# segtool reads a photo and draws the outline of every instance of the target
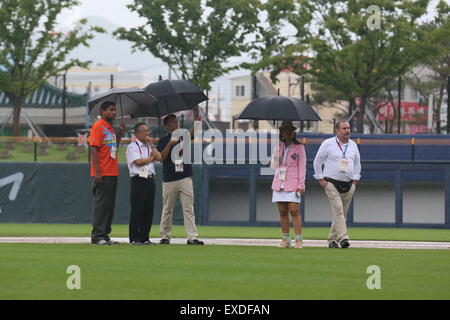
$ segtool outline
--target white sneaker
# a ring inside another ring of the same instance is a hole
[[[295,242],[295,248],[298,249],[302,249],[302,243],[303,241],[299,239],[296,239]]]
[[[99,240],[95,242],[92,242],[92,244],[99,245],[109,245],[109,242],[107,240],[103,239]]]
[[[283,248],[289,248],[291,245],[291,240],[288,238],[283,238],[281,242],[278,247]]]

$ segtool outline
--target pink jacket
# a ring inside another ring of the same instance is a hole
[[[272,190],[280,191],[282,182],[278,177],[278,168],[281,166],[287,166],[286,178],[284,182],[284,191],[297,191],[298,189],[305,190],[306,162],[306,156],[304,144],[290,144],[286,160],[286,164],[280,164],[283,160],[283,155],[285,148],[285,144],[281,141],[279,145],[274,151],[272,156],[271,167],[276,171],[274,175],[272,186]]]

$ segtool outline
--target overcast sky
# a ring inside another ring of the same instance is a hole
[[[141,25],[144,21],[126,7],[126,6],[134,1],[131,0],[79,0],[80,6],[73,10],[64,12],[60,17],[61,28],[66,29],[70,29],[75,22],[82,18],[93,17],[100,17],[120,27],[124,27],[129,28]],[[93,52],[94,48],[81,49],[76,53],[85,56],[90,55],[89,60],[101,60],[94,63],[100,62],[112,64],[118,64],[125,70],[134,70],[137,68],[144,67],[142,71],[147,72],[151,70],[155,81],[158,74],[168,73],[166,64],[157,59],[152,58],[149,53],[140,52],[136,54],[131,54],[131,43],[130,45],[129,54],[126,46],[122,40],[121,49],[121,54],[116,57],[110,57],[115,61],[106,61],[98,57],[104,57],[104,52]],[[238,76],[250,73],[246,70],[234,71],[231,75],[224,76],[213,84],[213,91],[217,91],[217,86],[220,85],[222,94],[229,95],[229,84],[228,79],[232,76]],[[430,6],[434,7],[439,0],[433,0]],[[238,58],[242,63],[245,58]],[[428,15],[432,17],[432,10]],[[118,47],[117,41],[114,45]],[[450,4],[450,0],[445,1]]]
[[[132,3],[132,0],[79,0],[80,4],[79,6],[73,10],[65,12],[60,18],[61,23],[68,28],[76,21],[82,18],[97,16],[107,20],[119,26],[128,28],[137,26],[145,22],[133,12],[129,10],[126,6]],[[439,0],[432,0],[430,6],[434,7]],[[450,0],[445,1],[450,4]],[[430,10],[430,16],[433,14]]]

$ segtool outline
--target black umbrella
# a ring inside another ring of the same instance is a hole
[[[201,102],[208,100],[207,96],[196,86],[187,80],[165,80],[149,84],[144,90],[155,97],[160,101],[158,103],[150,112],[137,115],[144,117],[161,117],[168,114],[184,110],[190,110]]]
[[[280,96],[267,96],[255,99],[248,104],[245,108],[237,117],[237,119],[266,120],[281,120],[304,121],[321,121],[321,119],[308,103],[300,99],[284,96]]]
[[[141,113],[150,112],[155,106],[158,101],[156,98],[140,88],[115,88],[103,93],[95,96],[88,101],[89,113],[93,115],[100,115],[100,105],[105,101],[110,101],[115,103],[118,116],[130,115],[132,117]]]

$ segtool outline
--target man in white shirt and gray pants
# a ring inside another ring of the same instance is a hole
[[[314,160],[314,178],[318,180],[320,184],[324,189],[331,206],[332,222],[328,238],[329,248],[347,248],[350,246],[346,223],[347,212],[353,197],[356,185],[361,177],[361,171],[360,156],[357,144],[353,141],[349,139],[350,135],[350,126],[347,121],[343,120],[337,122],[335,128],[336,136],[323,141],[318,151]]]

